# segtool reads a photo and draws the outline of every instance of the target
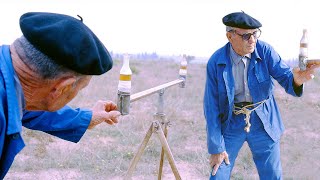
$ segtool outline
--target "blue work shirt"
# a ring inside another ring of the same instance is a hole
[[[235,103],[242,102],[252,102],[252,98],[249,92],[248,86],[247,83],[247,76],[248,68],[251,56],[251,54],[250,54],[243,56],[238,55],[233,49],[231,45],[230,47],[230,57],[232,61],[232,68],[233,76],[235,84],[235,95],[234,99]]]
[[[262,101],[268,99],[266,102],[254,111],[251,113],[256,113],[256,115],[250,117],[260,118],[268,135],[275,141],[279,140],[280,137],[284,130],[284,127],[277,104],[274,98],[274,84],[273,79],[277,81],[285,90],[288,93],[294,96],[301,96],[303,91],[303,86],[295,87],[293,79],[293,74],[291,68],[286,65],[278,54],[270,45],[263,41],[257,40],[256,46],[254,51],[251,55],[251,58],[248,69],[248,86],[253,103],[257,103]],[[232,62],[230,58],[230,43],[227,43],[226,45],[215,52],[210,58],[207,64],[207,70],[204,97],[204,115],[206,120],[207,140],[208,150],[209,154],[216,154],[225,151],[225,147],[223,135],[226,128],[227,128],[233,113],[235,90],[235,85],[232,70]]]
[[[15,156],[22,150],[25,145],[21,135],[22,126],[35,130],[39,130],[69,141],[78,142],[84,134],[90,123],[92,115],[92,111],[85,109],[73,109],[68,106],[66,106],[56,112],[36,111],[21,111],[23,108],[23,100],[21,100],[21,92],[19,92],[20,87],[17,79],[15,81],[15,72],[13,68],[12,61],[10,54],[10,50],[8,45],[0,46],[0,102],[1,100],[0,109],[0,179],[3,179],[12,164]]]

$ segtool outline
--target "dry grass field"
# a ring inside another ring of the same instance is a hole
[[[9,180],[20,179],[94,179],[122,179],[128,169],[130,162],[137,150],[153,120],[153,116],[156,111],[158,94],[154,94],[131,104],[131,114],[121,117],[121,121],[115,126],[104,124],[86,132],[80,142],[76,144],[64,141],[41,132],[33,131],[23,128],[23,134],[26,146],[16,158],[13,165],[5,179]],[[202,102],[205,79],[205,65],[197,64],[189,64],[186,89],[175,86],[165,90],[165,110],[167,119],[171,122],[168,135],[168,141],[179,171],[183,179],[192,180],[208,179],[209,168],[206,141],[205,122],[202,107]],[[312,82],[308,82],[305,86],[305,93],[302,98],[295,98],[288,95],[277,84],[276,91],[276,97],[280,107],[286,130],[281,140],[281,148],[284,179],[305,179],[314,180],[319,179],[317,175],[320,170],[320,97],[319,93],[320,87],[320,74]],[[132,89],[134,93],[177,79],[179,67],[179,63],[168,61],[131,61],[130,64],[133,72],[132,81]],[[98,99],[116,101],[119,71],[122,64],[119,60],[115,62],[114,68],[110,72],[98,77],[94,77],[89,86],[80,93],[69,105],[91,108]],[[157,179],[157,174],[161,148],[159,140],[155,134],[151,138],[133,175],[133,179],[145,180]],[[248,148],[245,144],[236,160],[236,166],[233,171],[232,179],[259,179]],[[163,179],[174,179],[169,163],[165,159]]]

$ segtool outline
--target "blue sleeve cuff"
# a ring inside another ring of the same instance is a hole
[[[214,138],[213,139],[208,137],[207,140],[208,138],[208,153],[211,154],[216,154],[220,153],[224,151],[226,151],[225,144],[223,137],[222,135],[219,139],[221,140],[219,140],[220,142],[218,143],[213,143],[218,141],[214,141],[217,140],[216,137]]]
[[[293,80],[293,89],[297,97],[301,97],[303,93],[304,85],[302,84],[301,86],[297,86],[294,82]]]

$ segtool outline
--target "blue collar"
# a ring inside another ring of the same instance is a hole
[[[262,60],[260,56],[259,55],[257,48],[257,45],[259,41],[258,39],[256,45],[254,52],[251,54],[251,58],[257,60]]]
[[[217,60],[217,64],[226,65],[228,60],[229,58],[230,60],[230,56],[229,56],[231,45],[229,41],[225,46],[220,49],[223,50],[219,53],[221,53],[221,56],[219,56],[224,58],[220,58]],[[258,53],[257,46],[259,42],[259,40],[257,40],[256,46],[254,51],[255,52],[251,53],[251,59],[254,60],[261,60],[261,59]],[[231,61],[231,59],[229,63],[233,63]],[[226,58],[228,59],[225,59]]]
[[[230,57],[234,64],[239,64],[240,61],[244,58],[249,59],[251,58],[251,54],[248,54],[244,56],[240,56],[240,55],[236,53],[232,47],[231,43],[230,45],[229,49],[230,47],[229,54],[230,52]]]
[[[23,106],[21,106],[19,99],[23,98],[22,102],[24,102],[22,91],[19,92],[19,87],[21,91],[22,90],[19,82],[17,78],[15,80],[15,72],[13,68],[12,61],[10,54],[10,50],[9,45],[2,45],[4,46],[0,46],[0,59],[2,59],[4,63],[0,63],[0,69],[2,72],[6,89],[8,106],[7,108],[8,118],[7,122],[8,122],[7,130],[6,134],[8,135],[16,133],[21,132],[22,126],[21,118],[22,116],[22,110]]]

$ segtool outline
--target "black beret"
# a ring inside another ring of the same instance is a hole
[[[112,68],[112,59],[108,51],[103,44],[91,30],[82,22],[82,18],[78,19],[67,15],[53,13],[39,12],[30,12],[22,15],[20,18],[20,27],[24,36],[25,36],[27,40],[39,50],[53,60],[58,64],[82,74],[89,75],[99,75],[106,72]]]
[[[226,15],[222,20],[223,22],[226,26],[241,28],[242,29],[255,29],[261,27],[262,25],[260,22],[247,14],[243,12],[237,12]]]

